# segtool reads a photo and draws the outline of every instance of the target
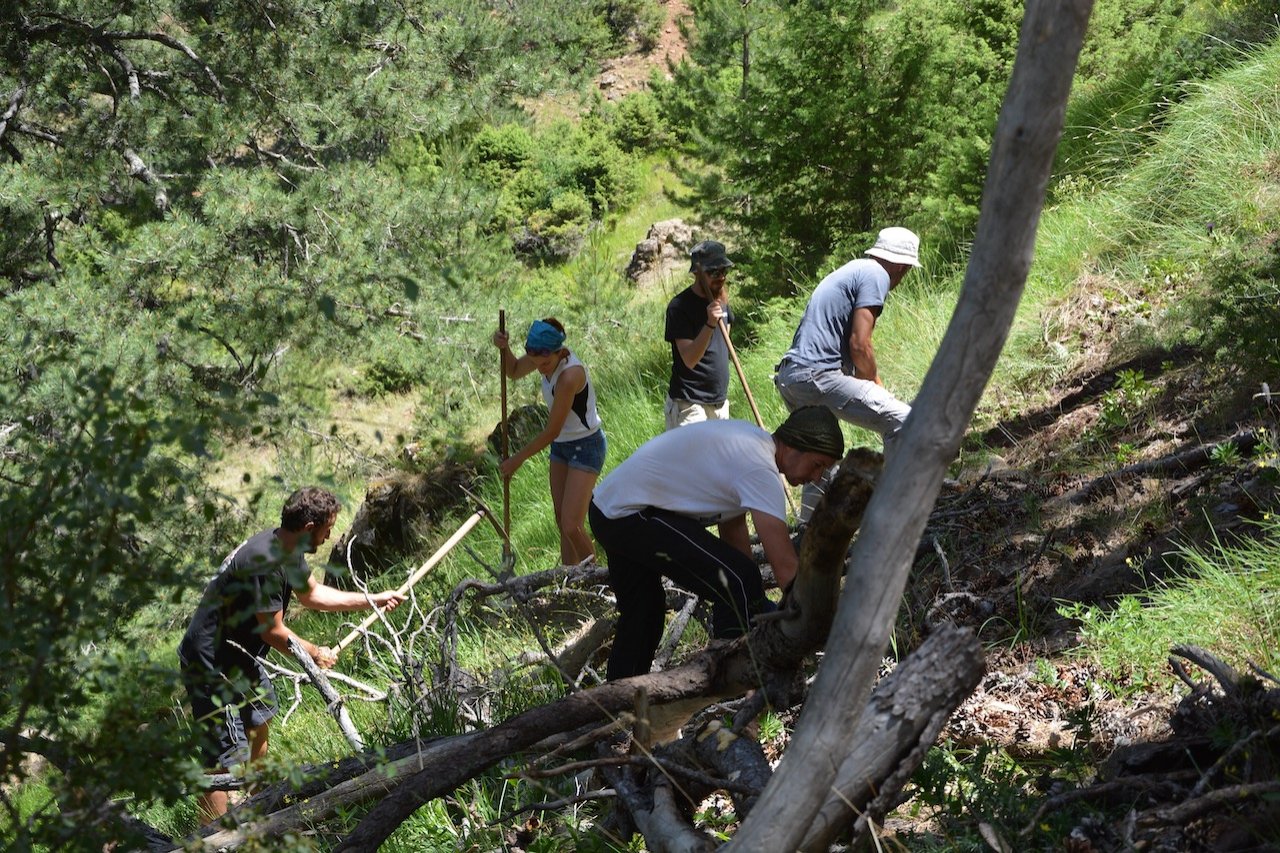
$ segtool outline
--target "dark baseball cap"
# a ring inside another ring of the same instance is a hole
[[[695,272],[700,269],[709,271],[729,268],[735,265],[727,256],[725,246],[720,242],[713,240],[705,240],[695,245],[690,252],[691,262],[690,272]]]

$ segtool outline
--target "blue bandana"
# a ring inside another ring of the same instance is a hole
[[[535,320],[530,327],[525,344],[526,350],[535,350],[556,351],[560,349],[566,338],[566,334],[542,320]]]

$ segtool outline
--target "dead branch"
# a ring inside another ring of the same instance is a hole
[[[678,647],[699,602],[699,597],[679,590],[683,602],[664,633],[663,639],[655,653],[654,660],[654,666],[658,668],[664,668],[668,666]],[[664,587],[669,590],[678,589],[664,579]]]
[[[167,193],[163,183],[146,164],[135,151],[129,148],[124,148],[122,155],[129,167],[129,175],[136,178],[154,190],[153,201],[155,208],[162,213],[166,211],[169,205]]]
[[[1260,739],[1267,741],[1274,739],[1280,732],[1280,725],[1272,728],[1264,734],[1261,730],[1254,730],[1238,740],[1217,759],[1212,766],[1205,771],[1190,793],[1192,799],[1200,797],[1208,791],[1213,781],[1234,761],[1248,750],[1250,746]]]
[[[491,583],[472,578],[464,580],[455,586],[442,609],[443,631],[444,638],[440,645],[440,670],[444,684],[453,684],[454,673],[458,670],[456,658],[458,642],[458,617],[462,602],[468,591],[473,592],[476,600],[504,594],[519,602],[528,601],[536,591],[552,585],[569,585],[592,586],[607,582],[607,569],[591,562],[576,566],[563,567],[510,578],[502,581]]]
[[[3,140],[8,129],[10,121],[16,118],[28,88],[24,80],[10,93],[7,106],[3,114],[0,114],[0,140]],[[20,163],[21,157],[16,158]]]
[[[1137,822],[1140,827],[1147,828],[1164,825],[1183,825],[1196,818],[1223,808],[1243,805],[1247,801],[1262,799],[1280,791],[1280,781],[1268,781],[1241,784],[1217,789],[1197,798],[1186,801],[1172,807],[1161,807],[1149,810],[1139,815]]]
[[[155,42],[180,52],[202,69],[217,95],[219,101],[223,100],[225,92],[220,81],[209,65],[205,62],[183,41],[163,33],[155,32],[123,31],[107,31],[101,33],[101,38],[113,41],[143,40]]]
[[[1075,504],[1085,503],[1104,490],[1114,490],[1119,483],[1143,475],[1171,476],[1189,474],[1210,463],[1227,447],[1233,447],[1241,453],[1249,453],[1258,444],[1259,438],[1255,430],[1243,430],[1222,441],[1194,447],[1156,459],[1135,463],[1096,478],[1061,498]]]
[[[843,757],[833,787],[808,829],[799,850],[825,850],[852,822],[856,845],[865,838],[872,821],[878,824],[895,804],[898,793],[921,763],[953,711],[974,691],[985,671],[984,655],[977,637],[971,630],[945,626],[935,630],[924,643],[880,682],[848,740],[850,748],[837,754]]]
[[[1229,697],[1234,695],[1238,692],[1240,685],[1240,676],[1234,668],[1203,648],[1189,645],[1179,645],[1171,649],[1172,654],[1183,658],[1195,664],[1213,676],[1220,686],[1225,695]],[[1170,657],[1170,664],[1174,663],[1174,659]]]
[[[289,650],[299,662],[316,688],[328,703],[327,709],[334,718],[342,734],[356,752],[364,751],[364,742],[356,729],[342,698],[331,685],[324,674],[295,636],[290,636],[288,640]]]
[[[713,839],[693,829],[680,811],[665,779],[648,791],[641,789],[629,779],[617,773],[606,775],[637,828],[645,838],[650,849],[673,853],[708,853],[716,848]]]
[[[1195,770],[1180,770],[1169,773],[1124,777],[1106,782],[1098,783],[1062,792],[1044,800],[1028,822],[1019,832],[1019,837],[1026,837],[1035,831],[1040,821],[1045,815],[1082,800],[1106,800],[1114,796],[1128,798],[1135,792],[1152,792],[1163,791],[1175,796],[1186,790],[1186,783],[1198,776]]]
[[[616,799],[617,793],[611,789],[606,788],[590,791],[557,800],[530,804],[503,815],[488,825],[494,827],[509,824],[516,818],[527,813],[560,811],[573,806],[595,801]]]
[[[713,769],[719,781],[708,780],[703,783],[728,792],[733,801],[736,814],[742,817],[749,813],[772,777],[772,770],[761,746],[754,738],[742,736],[714,719],[703,727],[692,740],[694,754],[701,763]]]

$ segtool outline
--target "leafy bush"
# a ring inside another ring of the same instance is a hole
[[[581,247],[591,223],[633,203],[640,186],[639,159],[624,152],[607,134],[603,123],[592,120],[581,127],[559,122],[531,137],[520,128],[486,131],[477,139],[476,152],[481,152],[488,177],[497,181],[501,192],[492,218],[495,226],[512,234],[515,251],[524,258],[560,262],[574,255]]]
[[[540,260],[557,262],[568,259],[581,248],[591,223],[592,206],[583,193],[577,190],[567,190],[556,195],[551,201],[550,207],[538,210],[529,216],[526,232],[517,240],[517,250]]]
[[[508,181],[532,161],[536,150],[534,138],[525,127],[515,124],[507,124],[500,127],[486,126],[478,133],[473,141],[473,154],[483,179],[492,186],[499,186]]]

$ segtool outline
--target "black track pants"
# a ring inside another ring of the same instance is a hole
[[[608,668],[609,681],[649,672],[663,631],[666,605],[662,584],[663,575],[712,604],[712,634],[718,639],[738,636],[746,632],[750,616],[763,608],[766,601],[759,569],[751,558],[714,536],[696,520],[652,507],[618,519],[605,518],[592,501],[589,510],[589,521],[594,537],[606,553],[610,584],[617,600],[619,618]]]

